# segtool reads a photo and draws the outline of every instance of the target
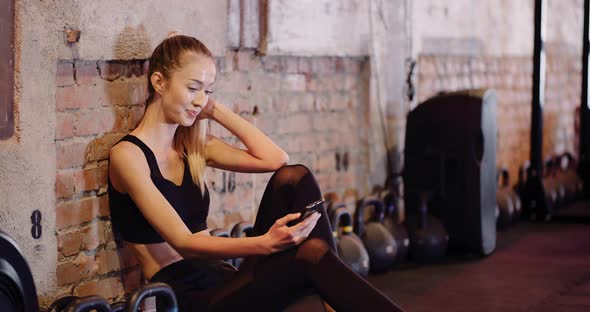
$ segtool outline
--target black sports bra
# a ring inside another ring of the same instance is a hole
[[[118,142],[127,141],[136,145],[143,151],[151,172],[150,176],[155,185],[176,211],[192,233],[207,229],[206,220],[208,213],[210,200],[208,190],[205,185],[205,195],[203,196],[199,187],[193,183],[187,160],[184,160],[185,169],[182,184],[179,186],[164,178],[159,169],[155,156],[150,148],[138,138],[132,135],[127,135]],[[143,244],[164,242],[164,240],[154,229],[144,217],[129,195],[118,192],[111,184],[109,178],[108,185],[109,205],[114,233],[117,237],[130,242]]]

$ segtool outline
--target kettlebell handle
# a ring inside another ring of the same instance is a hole
[[[234,226],[231,232],[231,237],[248,237],[252,236],[253,226],[254,225],[248,222],[242,221]]]
[[[178,305],[176,297],[171,287],[164,283],[158,282],[154,282],[146,285],[140,289],[135,292],[132,296],[129,301],[128,312],[138,312],[141,302],[148,297],[157,296],[158,300],[162,299],[164,303],[165,308],[164,309],[165,312],[178,312]]]
[[[364,198],[357,201],[357,205],[355,214],[354,223],[355,233],[360,236],[364,233],[364,222],[365,224],[364,215],[364,211],[365,207],[369,206],[373,206],[375,209],[373,216],[368,222],[380,222],[383,218],[384,210],[384,206],[382,202],[378,199],[374,198]]]
[[[67,305],[64,311],[67,312],[84,312],[88,311],[95,310],[99,312],[110,312],[111,310],[109,303],[103,298],[99,296],[93,295],[94,296],[89,296],[81,298],[76,299],[71,303]]]
[[[332,217],[334,227],[333,230],[335,237],[341,228],[346,235],[352,232],[352,224],[353,224],[351,215],[345,207],[340,207],[333,210]]]

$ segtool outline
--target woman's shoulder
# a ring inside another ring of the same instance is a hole
[[[109,155],[109,163],[111,167],[118,168],[133,168],[137,170],[145,171],[149,172],[149,168],[144,154],[140,147],[133,143],[126,141],[121,141],[116,144],[110,148]]]
[[[113,158],[116,160],[122,158],[132,157],[135,158],[143,155],[142,149],[135,144],[128,141],[121,141],[110,147],[109,156],[111,162]]]
[[[109,181],[115,189],[122,193],[128,193],[129,188],[133,185],[141,185],[147,181],[149,181],[150,170],[149,166],[141,149],[133,143],[125,141],[122,141],[111,147],[109,154]]]

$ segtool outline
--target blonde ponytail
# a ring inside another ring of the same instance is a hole
[[[176,131],[174,139],[174,148],[187,160],[194,184],[200,187],[203,197],[205,193],[205,173],[206,163],[205,146],[207,134],[207,125],[205,120],[197,120],[192,126],[188,127],[179,126]]]

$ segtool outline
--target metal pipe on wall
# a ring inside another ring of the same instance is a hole
[[[546,24],[545,14],[546,14],[545,0],[535,0],[534,15],[534,36],[533,69],[532,104],[531,127],[530,166],[527,173],[527,183],[526,187],[528,195],[524,204],[524,216],[533,219],[540,219],[549,218],[553,212],[549,203],[545,198],[545,191],[542,184],[543,168],[542,154],[543,138],[543,111],[546,69],[546,53],[544,48],[544,44]]]
[[[543,112],[546,70],[546,53],[544,48],[545,36],[545,28],[546,28],[544,15],[545,13],[544,0],[535,0],[534,29],[534,42],[533,65],[532,107],[531,141],[530,157],[531,163],[531,177],[541,176],[543,171],[542,151],[543,139]]]
[[[580,126],[579,149],[580,160],[579,165],[579,173],[584,183],[584,191],[586,198],[590,197],[590,104],[588,100],[589,92],[589,82],[590,36],[589,30],[590,8],[590,0],[584,0],[584,15],[583,38],[582,69],[582,85],[580,115]]]

